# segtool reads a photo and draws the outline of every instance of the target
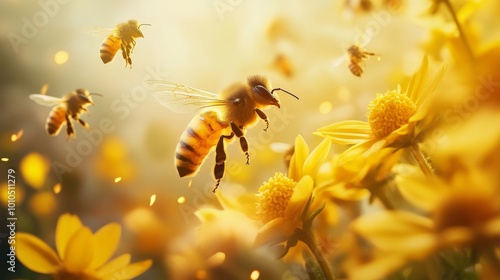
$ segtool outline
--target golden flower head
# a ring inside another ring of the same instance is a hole
[[[389,91],[385,94],[377,94],[376,98],[369,103],[368,123],[374,136],[379,139],[383,139],[397,129],[406,124],[408,124],[409,119],[416,113],[417,107],[415,103],[405,94],[401,94],[398,87],[398,90]]]
[[[427,132],[435,120],[434,115],[429,113],[428,104],[430,94],[434,89],[441,77],[442,71],[440,71],[432,80],[428,80],[428,58],[424,57],[419,69],[411,78],[406,90],[402,93],[399,87],[384,94],[378,94],[369,106],[368,122],[353,120],[342,121],[318,129],[315,134],[332,139],[333,142],[342,145],[354,145],[343,154],[349,158],[354,158],[374,147],[378,149],[389,147],[398,148],[405,148],[411,146],[421,140],[422,136]],[[381,141],[381,145],[377,143]]]
[[[285,216],[285,212],[297,182],[287,177],[281,173],[277,173],[260,187],[257,195],[258,199],[257,204],[257,214],[260,218],[262,223],[264,224],[274,219]]]
[[[130,264],[131,254],[123,254],[108,262],[110,258],[117,249],[120,236],[121,228],[119,224],[111,223],[103,227],[93,235],[89,227],[83,226],[77,215],[65,214],[59,218],[56,228],[56,243],[57,253],[36,236],[25,233],[18,233],[16,250],[19,260],[28,268],[36,272],[44,274],[50,274],[56,279],[69,280],[132,279],[146,271],[152,264],[152,260],[147,260]]]

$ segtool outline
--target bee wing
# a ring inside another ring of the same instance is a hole
[[[332,63],[332,68],[335,68],[339,66],[345,61],[348,59],[348,55],[349,54],[345,53],[344,54],[335,59]]]
[[[103,28],[93,28],[89,30],[87,30],[87,33],[94,37],[103,38],[108,36],[116,32],[115,29]]]
[[[32,100],[41,105],[46,106],[53,106],[61,103],[64,100],[61,98],[57,98],[55,97],[42,94],[32,94],[28,97]]]
[[[160,104],[168,108],[174,112],[181,113],[191,112],[205,108],[219,106],[225,106],[233,104],[233,101],[220,99],[217,94],[187,86],[167,81],[148,81],[149,84],[156,85],[155,89],[159,90],[152,94]]]

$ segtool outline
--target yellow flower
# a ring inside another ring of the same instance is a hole
[[[341,162],[355,158],[371,149],[372,151],[390,147],[398,149],[410,147],[416,145],[433,122],[434,119],[427,106],[429,94],[433,91],[442,73],[441,70],[431,82],[426,81],[428,74],[428,58],[424,57],[420,68],[412,77],[405,92],[401,92],[399,85],[396,90],[391,90],[384,94],[377,94],[376,98],[369,105],[368,122],[352,120],[343,121],[318,129],[315,134],[325,137],[331,138],[333,142],[342,145],[354,145],[343,153]]]
[[[147,260],[130,264],[131,254],[124,254],[108,262],[118,246],[121,229],[119,224],[111,223],[103,227],[93,235],[89,227],[83,226],[77,215],[63,214],[58,221],[55,234],[57,253],[39,238],[33,235],[25,233],[19,233],[16,237],[17,245],[16,249],[19,260],[28,268],[39,273],[52,275],[55,280],[68,280],[131,279],[141,274],[151,266],[152,260]]]
[[[358,234],[365,238],[378,249],[379,255],[373,261],[352,269],[351,273],[352,279],[364,279],[368,275],[373,279],[382,277],[413,261],[426,259],[433,254],[452,248],[474,248],[480,255],[482,260],[492,256],[490,250],[500,243],[500,192],[495,183],[478,174],[469,173],[462,176],[456,176],[453,181],[446,183],[436,178],[408,177],[399,183],[404,195],[417,205],[430,213],[430,217],[425,217],[411,213],[400,211],[387,211],[364,216],[354,221],[352,229]],[[496,270],[497,276],[500,276],[500,271]]]
[[[221,193],[215,194],[224,209],[232,209],[243,213],[248,217],[252,218],[261,227],[256,238],[256,244],[260,245],[267,243],[280,243],[287,240],[293,233],[295,229],[302,226],[302,215],[305,207],[312,194],[314,183],[314,179],[321,165],[328,156],[331,144],[329,139],[324,139],[311,153],[307,144],[300,135],[295,138],[295,144],[294,153],[291,159],[289,167],[288,175],[277,173],[260,187],[257,195],[249,194],[244,194],[237,198],[231,198]],[[316,209],[315,204],[312,204],[309,209]]]

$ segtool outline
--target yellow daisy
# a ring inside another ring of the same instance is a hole
[[[95,280],[104,279],[109,280],[132,279],[146,271],[152,264],[152,260],[147,260],[130,264],[131,254],[123,254],[108,262],[110,258],[117,249],[122,228],[116,223],[111,223],[103,227],[93,235],[89,227],[83,226],[77,215],[65,214],[58,219],[55,234],[57,253],[36,236],[26,233],[19,233],[16,237],[17,245],[16,249],[19,260],[28,268],[33,271],[44,274],[50,274],[56,280]]]
[[[427,81],[428,71],[428,58],[424,56],[420,68],[412,77],[406,90],[402,93],[400,86],[383,94],[377,94],[376,98],[369,104],[368,122],[353,120],[343,121],[318,129],[315,134],[332,139],[333,142],[342,145],[354,145],[341,155],[341,163],[355,158],[363,154],[389,147],[397,149],[408,148],[419,162],[424,172],[430,173],[430,169],[420,162],[422,158],[418,145],[435,121],[434,117],[428,109],[428,103],[430,94],[435,88],[443,72],[441,71],[429,82]]]

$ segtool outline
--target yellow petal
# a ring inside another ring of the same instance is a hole
[[[246,193],[235,198],[227,196],[223,192],[219,191],[215,194],[220,204],[221,204],[224,209],[230,209],[242,212],[249,217],[257,217],[256,212],[257,196],[250,193]]]
[[[294,189],[294,191],[292,195],[285,211],[285,218],[294,224],[300,221],[300,219],[305,206],[312,193],[314,183],[311,177],[305,175],[297,184]]]
[[[90,229],[84,226],[79,229],[68,242],[64,255],[63,261],[66,268],[69,272],[75,273],[85,271],[90,265],[92,261],[94,254],[94,246],[92,233]]]
[[[349,272],[349,280],[381,279],[384,279],[392,272],[405,265],[408,260],[399,254],[391,254],[385,253],[372,261],[368,263],[356,267],[356,269],[351,269]]]
[[[422,60],[421,65],[417,72],[412,76],[408,85],[407,91],[406,93],[409,98],[416,104],[419,104],[420,99],[422,98],[422,93],[423,95],[424,91],[425,80],[427,76],[428,64],[428,57],[424,56]]]
[[[339,122],[320,128],[315,132],[313,134],[325,137],[330,137],[334,143],[341,145],[349,145],[361,143],[372,138],[371,133],[371,129],[367,122],[360,121],[356,120],[348,120]]]
[[[288,177],[296,181],[300,180],[303,175],[302,170],[306,159],[309,154],[309,148],[307,144],[301,135],[298,135],[295,140],[294,152],[291,159],[288,173]]]
[[[97,276],[101,279],[112,279],[110,276],[115,272],[125,267],[129,264],[131,259],[131,255],[129,254],[123,254],[118,257],[112,260],[104,265],[100,268],[99,268],[97,272]]]
[[[314,177],[322,163],[324,163],[329,154],[331,145],[331,139],[326,138],[316,147],[306,159],[304,163],[302,176],[308,175]]]
[[[386,211],[364,216],[353,222],[353,229],[371,242],[377,247],[385,251],[398,251],[417,256],[421,256],[427,254],[437,242],[435,236],[431,233],[432,220],[410,213],[397,211]]]
[[[116,271],[111,279],[121,280],[132,279],[138,276],[143,273],[150,268],[152,264],[152,260],[148,259],[140,262],[133,263],[128,265],[124,268],[120,270]]]
[[[77,231],[83,226],[80,220],[76,215],[72,215],[68,213],[60,216],[57,223],[55,235],[57,252],[58,252],[61,259],[63,259],[66,248],[68,242]]]
[[[280,243],[286,241],[293,232],[287,224],[289,224],[284,217],[280,217],[270,221],[260,228],[255,241],[255,246],[259,246],[270,243]]]
[[[221,210],[219,210],[212,208],[201,208],[194,213],[197,218],[203,223],[208,223],[214,221],[217,216],[217,213]]]
[[[353,146],[348,149],[341,154],[338,159],[338,165],[342,165],[349,161],[357,159],[357,158],[368,150],[374,145],[378,142],[383,140],[372,139],[365,142],[360,143]]]
[[[60,261],[57,255],[48,245],[38,238],[30,234],[22,233],[18,233],[16,236],[16,241],[17,245],[16,250],[17,257],[21,263],[29,269],[36,272],[46,274],[51,274],[55,273],[60,266]]]
[[[119,224],[115,223],[110,223],[99,230],[95,233],[93,237],[95,246],[95,251],[90,268],[93,269],[97,268],[103,265],[113,254],[116,250],[119,244],[121,232],[121,228]]]
[[[438,203],[443,197],[447,191],[445,186],[441,183],[436,180],[430,179],[425,177],[421,174],[408,174],[404,175],[398,176],[395,179],[399,189],[401,193],[409,202],[422,209],[428,211],[432,211]]]

